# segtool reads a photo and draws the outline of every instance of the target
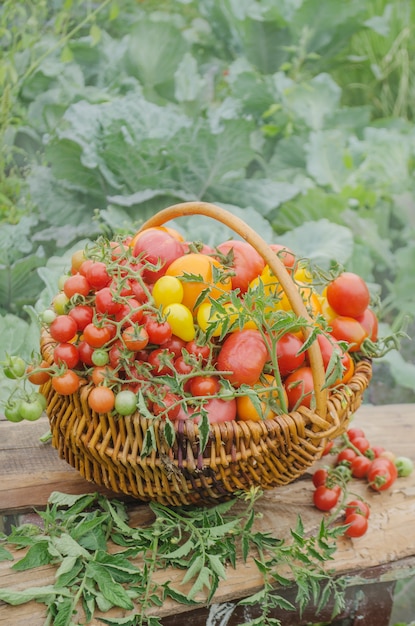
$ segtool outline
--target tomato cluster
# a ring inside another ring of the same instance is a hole
[[[395,457],[390,451],[386,451],[383,447],[371,445],[362,429],[351,427],[342,437],[342,442],[340,446],[329,446],[327,453],[336,453],[335,465],[331,467],[321,467],[314,472],[312,480],[315,488],[313,495],[313,503],[320,511],[329,512],[335,509],[334,518],[342,511],[344,516],[345,535],[349,537],[360,537],[367,531],[370,508],[367,502],[361,499],[348,500],[347,493],[347,485],[353,478],[366,480],[368,485],[372,490],[380,492],[389,489],[394,483],[398,476],[408,476],[413,470],[413,462],[408,457]]]
[[[83,384],[89,386],[88,404],[97,413],[116,412],[124,417],[139,410],[142,414],[175,420],[207,418],[211,422],[234,420],[261,420],[305,406],[314,407],[314,384],[306,343],[318,341],[327,375],[327,387],[344,384],[353,376],[356,353],[365,337],[376,339],[377,318],[369,307],[369,292],[365,282],[357,275],[345,272],[327,281],[324,289],[317,287],[308,265],[291,251],[276,244],[270,247],[279,257],[300,293],[310,318],[302,320],[296,316],[279,281],[257,251],[246,241],[229,240],[214,248],[185,241],[177,231],[166,227],[152,227],[118,241],[99,240],[93,245],[72,255],[70,271],[59,282],[60,290],[42,316],[42,322],[50,334],[53,363],[38,362],[19,372],[17,378],[25,377],[35,384],[42,384],[51,377],[54,390],[61,395],[75,394]],[[359,335],[342,330],[353,324],[359,326]]]

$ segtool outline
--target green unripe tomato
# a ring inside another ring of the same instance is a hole
[[[414,468],[414,464],[412,460],[407,457],[401,456],[394,459],[394,463],[397,469],[399,477],[405,477],[409,476],[412,472]]]
[[[9,356],[5,362],[3,370],[6,377],[12,379],[21,378],[24,374],[26,370],[26,365],[24,361],[21,357],[17,356]]]
[[[116,412],[123,416],[127,416],[132,414],[136,411],[137,407],[137,398],[136,394],[132,391],[128,390],[124,390],[119,392],[116,396],[115,401],[115,408]]]
[[[19,412],[22,418],[29,421],[35,421],[39,419],[43,413],[44,409],[42,403],[38,400],[30,401],[32,400],[22,400],[20,405]]]
[[[17,423],[22,421],[23,417],[21,416],[20,411],[21,400],[15,400],[9,399],[5,407],[4,414],[7,420],[11,422]]]

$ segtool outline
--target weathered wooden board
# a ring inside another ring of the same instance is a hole
[[[382,493],[371,492],[363,481],[356,484],[354,491],[369,500],[371,505],[370,529],[365,536],[357,540],[344,539],[340,541],[333,566],[337,573],[360,574],[371,571],[372,578],[381,574],[392,579],[414,571],[415,557],[415,474],[407,478],[399,479],[389,491]],[[39,438],[47,429],[47,422],[42,420],[32,424],[27,423],[15,425],[0,421],[0,512],[26,511],[35,506],[44,506],[51,492],[57,490],[69,493],[83,493],[96,491],[96,486],[83,480],[74,470],[57,458],[57,453],[48,445],[39,443]],[[306,476],[290,485],[271,490],[264,494],[257,506],[263,517],[256,522],[260,531],[269,531],[280,537],[286,537],[298,514],[302,516],[307,531],[314,532],[320,523],[321,515],[312,505],[312,483]],[[415,405],[391,405],[378,407],[363,405],[356,414],[353,424],[363,427],[372,443],[383,445],[397,454],[415,458]],[[219,586],[214,602],[231,601],[249,595],[263,585],[254,562],[241,563],[235,569],[229,568],[227,580]],[[0,623],[20,626],[30,621],[33,626],[41,626],[45,620],[41,604],[31,603],[18,607],[10,607],[0,603]],[[0,563],[0,587],[23,588],[34,585],[34,571],[15,574],[8,563]],[[131,521],[134,525],[146,524],[152,517],[148,505],[135,503],[129,505]],[[183,606],[168,601],[162,608],[153,612],[161,616],[172,616],[186,610]],[[47,567],[36,569],[36,585],[49,584],[53,579],[54,569]],[[156,573],[159,580],[181,581],[182,573],[170,571]]]

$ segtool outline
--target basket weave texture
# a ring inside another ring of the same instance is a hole
[[[261,421],[232,421],[210,425],[209,442],[203,452],[200,447],[198,427],[191,419],[175,422],[176,436],[173,446],[169,446],[164,436],[164,421],[154,420],[156,447],[147,457],[140,456],[150,420],[137,413],[125,418],[111,413],[97,414],[90,409],[87,399],[91,386],[85,383],[74,395],[64,396],[57,393],[49,381],[41,389],[47,400],[47,409],[52,435],[52,444],[58,451],[60,456],[86,479],[120,494],[125,494],[146,502],[153,501],[172,506],[191,505],[206,505],[230,498],[235,492],[255,486],[265,489],[287,484],[298,478],[320,458],[326,444],[346,430],[350,418],[360,405],[372,375],[372,364],[368,358],[357,362],[353,377],[345,386],[329,391],[316,388],[322,376],[322,362],[318,342],[314,342],[315,350],[310,359],[315,381],[316,410],[301,407],[296,411]],[[288,273],[273,253],[268,250],[265,242],[240,220],[215,206],[205,203],[182,203],[162,211],[146,223],[143,228],[162,224],[176,216],[198,213],[211,216],[229,225],[262,253],[267,262],[271,261],[274,274],[285,281],[284,288],[296,313],[308,315],[294,285],[287,284]],[[46,330],[41,332],[41,349],[43,357],[52,364],[54,342]]]

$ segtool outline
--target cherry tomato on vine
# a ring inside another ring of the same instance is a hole
[[[149,342],[149,336],[147,331],[144,327],[140,326],[128,326],[122,333],[121,337],[123,342],[128,350],[135,352],[141,350],[145,348]]]
[[[39,364],[30,364],[27,366],[26,373],[29,381],[33,384],[38,385],[42,385],[46,383],[50,378],[51,374],[49,370],[49,364],[46,360],[42,360]]]
[[[346,518],[353,514],[358,514],[363,516],[369,519],[370,513],[370,508],[368,504],[362,500],[358,499],[350,501],[346,504],[345,513]]]
[[[109,363],[109,355],[107,350],[99,348],[97,348],[92,352],[91,359],[92,361],[95,366],[103,366]]]
[[[64,314],[57,316],[55,320],[51,324],[49,330],[51,336],[55,341],[64,343],[72,340],[76,335],[78,331],[78,327],[76,322],[71,316]]]
[[[370,294],[366,283],[363,278],[356,274],[351,272],[344,272],[328,284],[326,293],[329,304],[338,314],[342,316],[355,318],[360,315],[362,315],[369,305],[370,301]]]
[[[89,323],[85,328],[83,333],[84,339],[88,344],[94,348],[100,348],[102,347],[111,340],[111,332],[107,325],[97,326],[93,323]]]
[[[38,398],[33,398],[35,399],[21,400],[19,408],[19,413],[23,419],[30,421],[37,421],[43,413],[44,409],[43,401],[42,403]]]
[[[83,340],[79,342],[77,347],[80,361],[84,364],[88,366],[93,366],[92,355],[95,349],[95,348]]]
[[[137,398],[136,394],[132,391],[128,390],[122,390],[116,395],[115,400],[115,409],[119,414],[123,416],[127,416],[133,414],[137,409]]]
[[[52,377],[52,386],[56,392],[62,395],[70,395],[78,391],[79,387],[81,383],[81,379],[73,370],[68,370],[62,374],[58,375]]]
[[[149,343],[159,345],[163,344],[168,341],[171,337],[173,333],[170,324],[166,321],[162,322],[158,322],[155,318],[151,317],[146,317],[144,320],[144,327],[148,334],[149,338]]]
[[[63,290],[65,294],[69,299],[76,295],[80,295],[86,297],[89,293],[90,289],[90,285],[86,277],[81,274],[77,273],[70,276],[66,279],[63,286]]]
[[[21,357],[13,355],[14,356],[7,356],[6,360],[3,364],[3,371],[6,377],[10,379],[16,379],[20,378],[25,374],[26,370],[26,363]]]
[[[353,459],[351,460],[350,465],[351,472],[353,477],[358,478],[362,478],[366,477],[370,469],[372,462],[368,457],[362,455],[358,455]]]
[[[160,400],[153,403],[152,407],[152,411],[155,416],[159,416],[165,419],[167,417],[172,420],[174,420],[178,418],[181,409],[180,398],[179,396],[173,393],[168,391]]]
[[[122,302],[119,301],[118,296],[114,293],[110,287],[104,287],[96,291],[95,298],[95,304],[96,310],[100,313],[111,315],[115,315],[121,310],[123,306]]]
[[[328,477],[328,470],[324,468],[318,468],[314,473],[312,477],[313,486],[318,487],[326,484]]]
[[[198,358],[196,359],[200,359],[202,363],[206,363],[209,357],[211,352],[211,347],[207,344],[199,344],[196,339],[186,343],[185,348],[189,354],[192,354]]]
[[[357,513],[353,513],[345,518],[345,524],[350,525],[345,531],[345,535],[351,538],[357,538],[363,536],[367,532],[368,526],[368,519],[364,516]]]
[[[152,295],[156,307],[163,307],[169,304],[176,303],[181,303],[183,298],[184,292],[182,283],[177,277],[173,276],[163,275],[155,283],[152,290]]]
[[[341,450],[338,455],[336,461],[337,464],[343,463],[345,462],[350,464],[356,457],[357,455],[356,451],[351,448],[346,448],[342,450]]]
[[[85,272],[85,276],[89,283],[92,288],[99,290],[107,286],[111,280],[111,278],[107,271],[107,267],[105,263],[100,261],[92,261],[87,267]]]
[[[58,365],[65,364],[69,369],[73,369],[77,366],[79,359],[79,355],[78,348],[74,344],[70,343],[58,343],[54,349],[53,354],[54,362]]]
[[[110,388],[103,386],[99,386],[91,389],[91,390],[88,396],[88,404],[91,409],[92,410],[98,413],[107,413],[111,412],[114,408],[115,404],[115,396],[114,392]]]
[[[78,331],[83,331],[88,324],[92,323],[94,312],[93,307],[86,305],[77,305],[68,312],[68,315],[73,319],[74,319],[77,325]]]
[[[329,511],[336,506],[339,500],[341,494],[341,490],[340,486],[336,485],[330,488],[324,485],[319,485],[315,490],[313,494],[313,502],[316,507],[320,510],[325,512]]]
[[[414,468],[414,464],[412,460],[408,457],[403,456],[395,457],[394,463],[397,469],[398,475],[400,477],[405,477],[409,476],[412,472]]]
[[[215,376],[196,376],[190,380],[189,387],[190,393],[194,396],[209,396],[217,394],[220,389],[219,377]]]
[[[21,399],[12,399],[10,398],[5,405],[4,414],[7,420],[11,422],[15,423],[22,422],[23,418],[20,412]]]
[[[385,457],[379,457],[372,462],[371,467],[367,475],[368,484],[374,491],[384,491],[391,487],[397,477],[397,470],[393,462],[389,459]]]

